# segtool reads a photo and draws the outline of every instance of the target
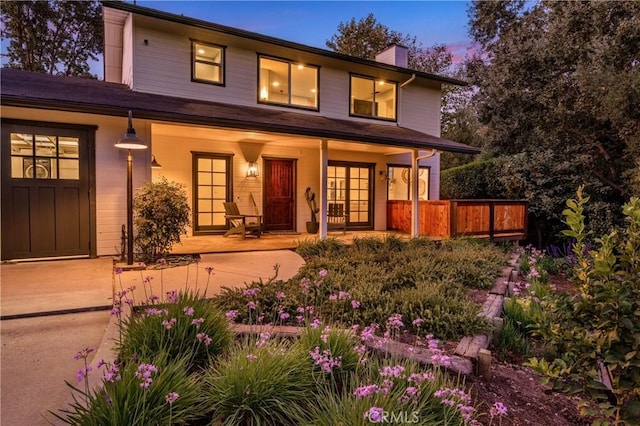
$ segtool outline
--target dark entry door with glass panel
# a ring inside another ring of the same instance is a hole
[[[3,124],[2,139],[2,259],[78,256],[91,254],[90,169],[89,134],[93,140],[92,131]]]

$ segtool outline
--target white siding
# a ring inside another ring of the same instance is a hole
[[[133,15],[129,14],[124,24],[123,31],[122,64],[122,68],[121,83],[128,85],[131,89],[133,86],[133,62],[134,58],[133,35],[134,30],[133,25]]]
[[[123,38],[123,26],[126,18],[129,14],[118,10],[107,8],[103,8],[104,34],[104,55],[105,81],[109,82],[120,83],[122,72]]]
[[[409,128],[435,136],[440,136],[440,91],[436,89],[420,86],[414,83],[411,83],[403,88],[399,89],[400,93],[401,105],[399,115],[398,124],[403,127]]]

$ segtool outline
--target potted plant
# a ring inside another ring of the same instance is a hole
[[[305,198],[309,206],[311,213],[311,221],[306,222],[307,233],[312,234],[317,234],[319,230],[319,225],[316,214],[319,212],[315,198],[315,193],[311,192],[311,188],[307,187],[305,191]]]

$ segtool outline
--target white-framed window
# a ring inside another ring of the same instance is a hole
[[[192,81],[220,85],[224,85],[224,65],[225,47],[209,43],[199,41],[191,40],[192,52]]]
[[[369,117],[388,120],[396,120],[397,100],[397,83],[392,81],[377,79],[371,77],[352,74],[350,78],[350,115],[354,116]]]
[[[259,103],[284,105],[308,109],[318,110],[319,101],[318,94],[318,85],[319,67],[313,65],[298,63],[284,59],[263,56],[259,56],[258,99]]]

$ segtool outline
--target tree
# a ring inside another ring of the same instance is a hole
[[[423,48],[414,36],[404,34],[392,30],[378,22],[371,12],[368,16],[357,21],[353,18],[347,23],[340,23],[335,34],[326,42],[327,47],[337,52],[374,61],[376,54],[382,51],[391,44],[401,45],[408,48],[408,65],[410,69],[437,74],[451,74],[452,55],[445,45],[437,44],[429,48]]]
[[[609,2],[567,2],[545,1],[531,5],[520,1],[485,2],[475,1],[470,10],[470,32],[483,50],[467,63],[468,76],[478,89],[474,97],[481,123],[486,126],[487,151],[495,156],[518,155],[514,162],[539,175],[546,170],[555,181],[536,186],[522,178],[520,195],[544,204],[535,219],[541,223],[551,221],[559,224],[562,202],[582,183],[592,196],[593,204],[602,209],[600,217],[605,218],[612,211],[618,211],[625,198],[640,189],[634,186],[634,176],[640,177],[640,164],[634,164],[640,155],[640,3],[631,1]],[[523,178],[529,172],[522,170]]]
[[[2,2],[2,26],[1,35],[3,39],[10,39],[5,56],[8,58],[7,67],[51,74],[88,77],[95,77],[90,74],[89,60],[97,60],[103,46],[103,30],[101,5],[96,1],[70,1],[58,0],[44,1],[32,0],[30,1],[10,1]]]
[[[399,44],[408,48],[408,67],[415,70],[434,74],[452,76],[459,78],[464,78],[462,71],[453,67],[453,56],[446,45],[438,44],[425,48],[417,41],[416,37],[391,30],[377,21],[371,12],[367,17],[356,21],[354,17],[347,23],[340,23],[336,33],[326,43],[327,47],[335,51],[357,57],[374,60],[377,53],[383,50],[391,44]],[[471,89],[463,87],[443,84],[441,92],[442,96],[441,108],[442,120],[442,133],[443,137],[476,146],[482,146],[482,135],[475,111],[470,102],[471,98]],[[454,154],[446,153],[441,157],[445,168],[463,164],[472,160],[474,156],[467,154]]]

